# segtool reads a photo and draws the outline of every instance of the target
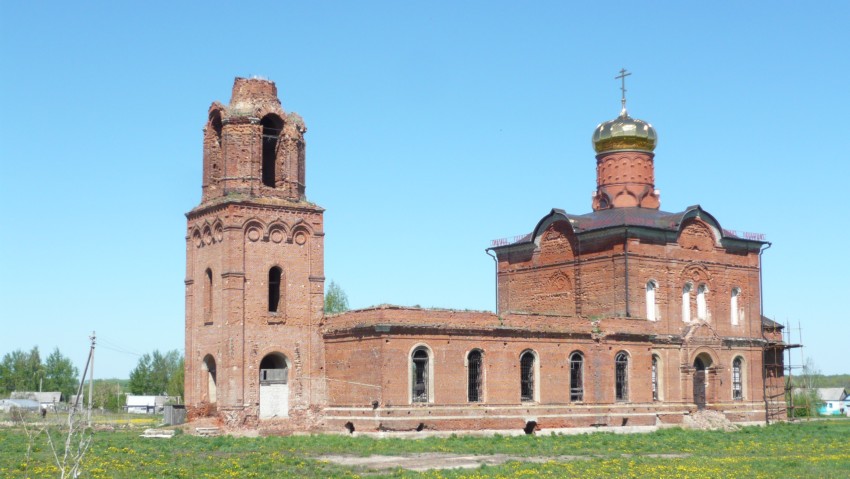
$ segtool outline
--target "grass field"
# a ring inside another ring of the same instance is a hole
[[[245,438],[223,437],[203,438],[182,434],[170,439],[142,439],[138,428],[95,433],[93,446],[86,457],[83,478],[212,478],[317,477],[473,478],[562,477],[602,478],[613,477],[705,478],[850,478],[850,420],[829,420],[746,428],[733,432],[690,431],[669,429],[649,434],[618,435],[607,433],[565,436],[553,435],[481,438],[477,437],[428,438],[419,440],[379,439],[331,435],[287,437]],[[506,454],[519,458],[501,465],[462,470],[435,470],[416,472],[399,469],[376,471],[337,465],[320,459],[329,454],[362,456],[377,455],[400,456],[428,452],[481,455]],[[0,478],[42,478],[58,477],[43,435],[35,439],[29,464],[25,461],[28,442],[22,426],[0,428]]]

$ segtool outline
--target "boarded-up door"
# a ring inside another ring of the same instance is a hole
[[[288,384],[261,384],[260,387],[260,419],[282,418],[288,416]]]

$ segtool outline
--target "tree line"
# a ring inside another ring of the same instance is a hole
[[[12,392],[60,391],[66,401],[76,394],[80,381],[79,369],[56,348],[44,361],[36,345],[29,351],[18,349],[5,354],[0,362],[0,397],[9,397]],[[184,357],[177,349],[163,353],[156,350],[140,357],[135,368],[131,371],[129,381],[98,379],[94,381],[93,401],[95,406],[109,409],[120,408],[124,395],[128,393],[138,395],[156,395],[183,396]],[[84,390],[84,401],[87,401],[88,386]]]
[[[0,362],[0,387],[4,396],[8,397],[12,391],[59,391],[67,398],[76,393],[79,382],[79,371],[73,364],[70,359],[62,355],[58,348],[54,349],[52,353],[43,361],[37,345],[27,352],[19,349],[5,354]]]

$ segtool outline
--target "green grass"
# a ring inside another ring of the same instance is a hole
[[[732,433],[668,429],[649,434],[618,435],[607,433],[570,436],[467,437],[429,438],[420,440],[376,439],[335,435],[253,438],[200,438],[183,434],[167,440],[139,438],[140,429],[95,433],[93,446],[87,456],[83,477],[108,478],[342,477],[365,477],[382,474],[386,477],[413,478],[508,477],[590,477],[793,478],[797,477],[840,478],[850,477],[850,420],[831,420],[745,428]],[[448,470],[417,473],[398,469],[381,473],[340,466],[314,459],[324,454],[369,455],[400,455],[424,452],[467,454],[508,454],[523,458],[544,457],[552,460],[541,463],[518,461],[471,470]],[[21,427],[0,428],[0,478],[57,477],[42,436],[35,440],[32,460],[24,465],[28,440]],[[658,458],[653,454],[679,454],[680,458]],[[559,460],[558,456],[583,456],[577,460]]]

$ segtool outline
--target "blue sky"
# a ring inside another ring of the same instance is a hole
[[[142,352],[183,348],[184,214],[200,202],[202,127],[211,101],[228,102],[234,76],[262,75],[275,81],[285,110],[301,113],[307,124],[307,198],[326,208],[326,277],[341,284],[354,308],[384,303],[488,310],[494,308],[493,261],[483,252],[491,239],[526,233],[553,207],[588,213],[595,184],[595,161],[590,139],[595,126],[619,113],[618,69],[633,71],[627,83],[630,114],[653,123],[659,133],[655,175],[664,210],[677,211],[699,203],[729,229],[765,233],[774,246],[764,254],[764,312],[779,321],[802,325],[805,352],[824,373],[847,373],[846,348],[850,335],[846,312],[847,232],[848,131],[842,116],[850,110],[849,3],[836,1],[804,6],[802,2],[279,2],[266,7],[256,2],[0,2],[0,163],[0,218],[0,354],[37,344],[45,356],[56,345],[82,368],[92,329],[99,335],[96,377],[127,377]]]

